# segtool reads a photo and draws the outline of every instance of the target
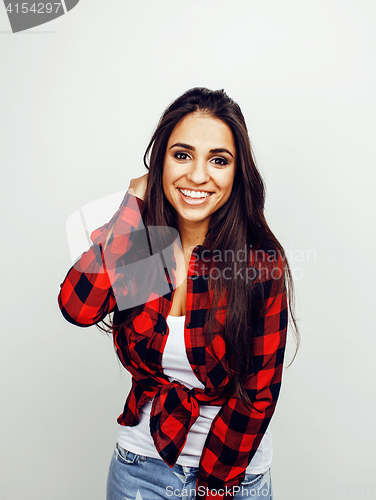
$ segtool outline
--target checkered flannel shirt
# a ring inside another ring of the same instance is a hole
[[[113,328],[113,339],[120,360],[132,376],[132,386],[122,414],[118,418],[119,424],[133,426],[139,423],[139,409],[145,402],[154,398],[151,412],[150,429],[157,449],[162,459],[170,466],[174,465],[185,443],[187,433],[199,414],[199,404],[220,405],[221,409],[213,421],[201,455],[196,489],[202,498],[209,498],[222,489],[229,491],[243,480],[246,469],[256,451],[272,417],[280,389],[288,319],[284,275],[274,271],[283,269],[281,260],[265,259],[258,263],[257,252],[252,250],[252,264],[259,274],[254,283],[256,295],[262,302],[263,310],[253,326],[253,370],[246,379],[245,388],[252,402],[251,409],[247,408],[239,398],[225,395],[230,378],[218,360],[225,360],[226,348],[222,335],[226,309],[223,303],[216,318],[213,339],[209,342],[203,332],[205,316],[209,301],[207,282],[209,249],[198,245],[192,253],[188,271],[185,334],[186,353],[193,371],[205,388],[189,390],[176,381],[171,381],[163,374],[162,357],[168,334],[166,319],[172,306],[173,290],[163,296],[150,296],[141,313],[127,327]],[[122,282],[119,260],[131,248],[134,237],[143,226],[140,211],[143,202],[127,192],[119,209],[109,223],[92,233],[93,244],[71,268],[62,284],[58,300],[63,316],[70,322],[79,326],[89,326],[99,322],[114,309],[118,299],[127,294],[127,288]],[[104,251],[109,228],[113,226],[112,234]]]

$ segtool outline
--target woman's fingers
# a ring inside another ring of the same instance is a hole
[[[143,200],[145,195],[147,183],[148,176],[148,172],[142,176],[131,180],[128,189],[130,193],[139,198]]]

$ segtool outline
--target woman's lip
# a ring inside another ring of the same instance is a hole
[[[191,206],[203,205],[204,204],[211,198],[212,192],[205,191],[196,189],[177,188],[177,190],[182,200],[187,204]],[[187,190],[188,191],[205,192],[209,193],[209,196],[202,198],[192,198],[188,197],[181,192],[181,189]]]
[[[194,188],[186,187],[177,187],[178,190],[190,191],[199,192],[207,193],[212,194],[212,192],[206,190]]]

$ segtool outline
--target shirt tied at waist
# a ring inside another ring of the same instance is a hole
[[[202,389],[193,388],[189,389],[176,381],[164,385],[158,390],[153,402],[150,417],[150,431],[155,445],[158,452],[161,457],[170,467],[174,466],[185,444],[188,432],[200,414],[199,408],[199,404],[209,404],[221,406],[227,401],[227,397],[219,397],[214,399],[204,393]]]

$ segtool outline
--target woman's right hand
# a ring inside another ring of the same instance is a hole
[[[132,179],[130,182],[128,190],[131,194],[142,200],[143,200],[145,195],[147,184],[148,177],[148,173],[138,178]]]
[[[140,177],[131,180],[128,188],[128,192],[133,195],[142,200],[143,200],[145,195],[148,177],[148,173]],[[111,226],[108,233],[106,240],[103,247],[103,252],[106,248],[108,243],[111,236],[113,230],[113,226]]]

